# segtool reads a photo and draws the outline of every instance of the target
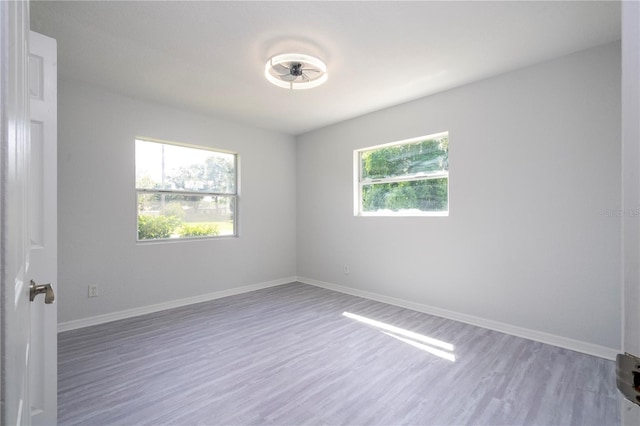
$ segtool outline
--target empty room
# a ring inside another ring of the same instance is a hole
[[[230,1],[3,1],[3,79],[2,234],[2,424],[121,425],[616,425],[640,423],[640,280],[639,3],[614,1],[414,1]]]

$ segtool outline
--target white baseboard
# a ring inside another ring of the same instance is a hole
[[[197,296],[100,315],[81,319],[58,323],[58,332],[62,332],[105,323],[174,308],[207,301],[290,283],[297,281],[301,283],[356,296],[425,313],[516,336],[610,360],[614,360],[620,350],[525,328],[470,315],[366,291],[298,276],[294,276],[266,282],[238,287]]]
[[[153,305],[144,306],[86,318],[64,322],[58,324],[58,332],[62,332],[124,319],[165,310],[188,305],[203,302],[262,289],[295,282],[298,277],[287,277],[282,279],[239,287],[176,300]]]
[[[302,283],[356,296],[405,308],[461,322],[480,327],[527,339],[575,351],[610,360],[615,360],[616,354],[620,353],[621,349],[615,349],[551,334],[499,322],[418,303],[395,298],[366,291],[298,276],[297,281]]]

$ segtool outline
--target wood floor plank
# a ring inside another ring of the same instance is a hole
[[[397,425],[570,425],[620,425],[619,400],[614,378],[614,362],[389,305],[298,283],[294,283],[59,334],[59,425]],[[443,349],[414,334],[403,334],[402,329],[453,345],[453,350]],[[398,328],[385,328],[355,320],[359,316]],[[445,356],[455,356],[455,362],[433,354],[439,351]]]

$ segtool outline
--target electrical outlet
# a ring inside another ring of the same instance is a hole
[[[88,288],[88,297],[98,297],[98,285],[96,284],[92,285],[89,285]]]
[[[348,275],[350,272],[349,266],[347,265],[346,264],[343,268],[343,273],[346,275]]]

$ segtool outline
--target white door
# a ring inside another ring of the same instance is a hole
[[[30,332],[29,269],[30,265],[27,216],[28,206],[29,119],[27,73],[29,22],[28,1],[10,2],[0,1],[0,101],[0,123],[1,129],[0,164],[0,261],[2,280],[0,288],[2,320],[0,330],[2,334],[0,355],[2,366],[0,371],[2,387],[0,393],[0,424],[7,425],[30,424],[30,407],[28,386],[30,355]]]
[[[3,59],[0,66],[0,198],[0,268],[2,281],[0,287],[0,380],[0,425],[28,425],[34,423],[56,424],[56,338],[57,318],[55,304],[44,305],[44,296],[38,296],[30,303],[31,280],[55,284],[57,277],[56,260],[56,149],[55,42],[39,40],[35,42],[35,46],[46,46],[46,54],[38,50],[33,58],[29,58],[29,17],[27,1],[5,2],[0,0],[0,54]],[[36,67],[30,67],[29,62],[39,62],[38,56],[42,57],[44,74],[40,86],[30,86],[30,81],[38,82]],[[52,107],[40,105],[34,100],[34,116],[32,121],[30,115],[30,99],[36,96],[41,87],[45,103],[51,102]],[[46,76],[53,70],[53,77]],[[33,130],[33,140],[29,134]]]
[[[31,154],[29,182],[29,203],[30,265],[29,278],[38,284],[50,283],[55,294],[57,294],[57,81],[56,40],[31,31],[29,41],[29,75]],[[57,304],[44,304],[45,296],[37,296],[31,306],[31,343],[30,388],[31,419],[33,425],[51,425],[57,422]]]

